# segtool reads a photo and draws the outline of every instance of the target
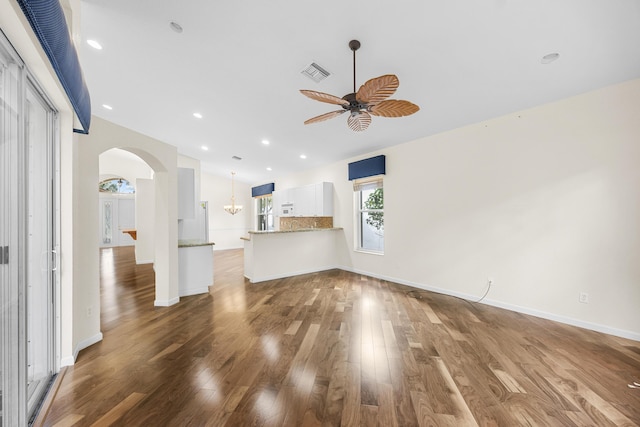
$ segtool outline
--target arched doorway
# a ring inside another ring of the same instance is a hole
[[[99,195],[99,248],[127,246],[136,246],[136,254],[138,254],[138,246],[146,247],[149,243],[136,241],[137,234],[130,232],[136,229],[136,223],[144,222],[144,226],[153,220],[152,216],[154,212],[153,206],[148,207],[148,213],[145,209],[146,205],[141,205],[143,212],[137,207],[148,195],[149,189],[153,192],[153,169],[136,155],[124,150],[114,148],[103,152],[99,157],[99,180],[97,188]],[[142,258],[136,256],[136,264],[153,262],[153,251]],[[135,221],[139,213],[146,213],[144,221]],[[139,184],[142,188],[143,193],[138,197],[138,190]]]
[[[178,261],[177,190],[177,151],[175,147],[101,119],[94,116],[90,135],[79,135],[76,147],[78,155],[74,168],[74,204],[79,207],[69,220],[73,222],[73,287],[72,292],[73,310],[67,322],[63,319],[63,326],[72,331],[72,359],[65,364],[72,364],[79,351],[101,340],[99,266],[98,206],[99,156],[110,149],[117,148],[133,153],[144,161],[153,171],[153,182],[155,191],[154,238],[153,256],[156,294],[154,306],[169,306],[178,302]]]

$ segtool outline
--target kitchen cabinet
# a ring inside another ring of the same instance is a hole
[[[315,185],[306,185],[308,186],[298,187],[293,189],[293,197],[295,209],[294,216],[299,216],[306,217],[315,215]]]
[[[281,190],[277,190],[272,193],[273,201],[273,206],[275,217],[287,217],[294,216],[294,212],[289,205],[293,206],[293,189],[285,189]],[[283,205],[287,205],[286,206],[287,213],[283,212]]]
[[[213,254],[212,250],[213,242],[207,242],[203,240],[196,239],[194,240],[182,240],[178,242],[178,276],[179,296],[181,297],[205,293],[209,292],[209,286],[213,285],[214,276],[213,265]]]
[[[188,168],[178,168],[178,193],[177,197],[178,203],[178,219],[195,219],[195,214],[196,201],[195,194],[195,173],[194,169]]]
[[[326,217],[333,216],[333,184],[330,182],[322,182],[315,185],[315,208],[313,216],[324,216]]]
[[[333,184],[329,182],[322,182],[320,183],[274,191],[273,194],[273,203],[276,214],[276,217],[289,217],[293,216],[300,217],[323,216],[333,216]],[[283,213],[283,204],[288,211],[287,213]]]

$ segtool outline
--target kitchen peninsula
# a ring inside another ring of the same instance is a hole
[[[276,231],[249,231],[249,238],[242,238],[244,242],[244,274],[252,283],[332,269],[338,267],[338,253],[339,239],[344,237],[343,228],[311,228],[287,229]]]

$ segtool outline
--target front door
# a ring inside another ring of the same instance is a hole
[[[102,192],[99,197],[100,227],[100,247],[131,246],[136,244],[129,234],[123,233],[123,230],[135,229],[135,200],[133,195],[104,196]]]

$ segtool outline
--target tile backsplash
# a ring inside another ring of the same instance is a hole
[[[333,217],[280,217],[280,230],[295,230],[299,229],[320,228],[333,228]]]

